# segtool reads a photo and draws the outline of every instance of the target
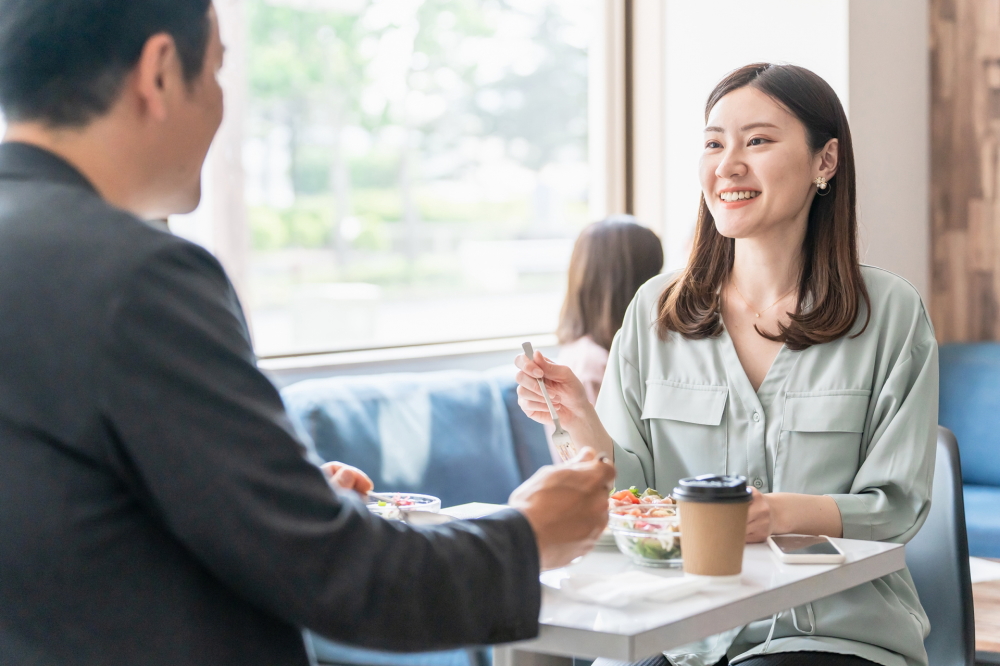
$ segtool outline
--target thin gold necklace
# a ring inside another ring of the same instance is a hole
[[[766,308],[758,312],[752,307],[740,291],[737,286],[734,279],[730,278],[730,282],[737,292],[737,293],[748,309],[755,313],[756,318],[760,318],[760,316],[776,305],[794,291],[796,290],[797,286],[794,286]]]

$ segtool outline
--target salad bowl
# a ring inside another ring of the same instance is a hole
[[[653,567],[678,567],[682,566],[680,525],[675,504],[656,504],[650,503],[617,507],[609,511],[609,528],[620,551],[636,564]]]

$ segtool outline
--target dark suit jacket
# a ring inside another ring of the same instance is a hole
[[[373,518],[357,500],[334,495],[318,468],[306,461],[275,389],[257,369],[241,308],[221,267],[206,250],[156,229],[105,203],[81,174],[53,154],[22,144],[0,144],[0,663],[52,665],[276,666],[308,663],[299,626],[351,644],[394,650],[419,650],[524,639],[536,635],[539,599],[537,546],[528,522],[516,511],[456,526],[416,530]]]

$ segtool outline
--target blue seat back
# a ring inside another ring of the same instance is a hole
[[[377,490],[425,493],[440,497],[444,506],[473,502],[505,503],[513,489],[549,458],[542,427],[526,418],[517,407],[513,381],[507,373],[448,372],[336,377],[303,381],[281,390],[286,407],[301,434],[324,461],[336,460],[359,467],[371,476]]]
[[[541,466],[551,461],[543,427],[527,418],[517,405],[516,384],[508,367],[484,373],[451,372],[330,378],[304,381],[285,388],[281,393],[287,409],[304,440],[325,461],[336,460],[357,466],[370,474],[379,490],[427,493],[441,498],[444,507],[473,501],[505,503],[511,491]],[[362,649],[330,641],[310,633],[308,639],[320,663],[356,666],[481,666],[489,661],[487,648],[403,655]]]
[[[940,367],[940,402],[939,423],[954,432],[961,448],[964,482],[973,484],[1000,486],[1000,344],[996,343],[945,344],[939,349]]]
[[[906,561],[931,625],[931,631],[925,642],[930,666],[975,666],[975,634],[971,583],[959,451],[955,436],[944,427],[939,428],[931,508],[924,525],[906,546]]]

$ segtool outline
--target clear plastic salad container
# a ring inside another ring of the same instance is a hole
[[[618,507],[609,511],[609,526],[619,550],[637,564],[655,567],[678,567],[682,566],[680,523],[676,511],[676,504],[641,504],[638,505]]]
[[[391,498],[392,501],[369,499],[367,506],[371,512],[389,519],[398,518],[399,511],[418,511],[436,513],[441,510],[441,500],[434,496],[411,493],[378,493],[379,497]]]

